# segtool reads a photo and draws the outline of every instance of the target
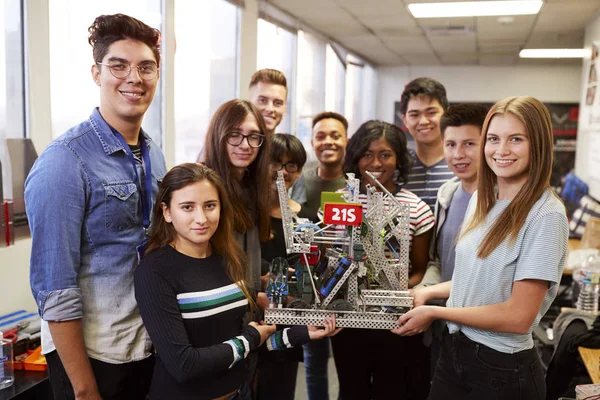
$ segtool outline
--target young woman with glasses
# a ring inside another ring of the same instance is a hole
[[[204,149],[198,159],[219,174],[230,197],[234,219],[234,235],[237,242],[247,255],[248,263],[246,276],[249,287],[256,296],[256,301],[260,309],[267,308],[268,300],[261,287],[261,250],[260,243],[269,239],[270,233],[269,197],[270,191],[270,141],[272,134],[267,131],[263,117],[257,107],[248,101],[236,99],[226,102],[217,109],[210,122],[206,136]],[[242,400],[250,400],[252,392],[257,359],[253,354],[248,360],[246,372],[246,381],[242,388]]]
[[[565,208],[550,186],[553,158],[553,138],[551,118],[547,109],[538,99],[523,96],[507,98],[495,104],[488,113],[482,129],[483,141],[478,187],[470,202],[456,247],[455,270],[451,281],[414,290],[414,308],[401,317],[394,332],[403,335],[413,335],[423,331],[436,319],[446,320],[448,329],[443,337],[440,357],[436,366],[429,399],[546,399],[546,391],[543,368],[532,337],[532,333],[556,296],[565,260],[568,237],[568,225]],[[438,298],[447,300],[447,307],[427,306],[426,301]]]
[[[250,263],[247,275],[249,286],[256,292],[261,291],[261,263],[260,242],[268,240],[270,233],[269,198],[270,188],[270,138],[262,116],[256,106],[246,100],[232,100],[221,105],[212,118],[206,135],[205,146],[199,160],[217,172],[223,181],[231,200],[234,216],[234,227],[236,239],[247,255]]]

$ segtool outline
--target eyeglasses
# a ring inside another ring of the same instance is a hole
[[[99,65],[107,66],[114,77],[120,79],[124,79],[128,77],[134,67],[137,69],[141,78],[145,80],[152,80],[156,78],[158,74],[158,66],[154,63],[150,62],[141,64],[142,65],[132,66],[131,64],[122,62],[115,63],[96,63]]]
[[[294,163],[288,163],[284,164],[277,162],[272,162],[271,161],[270,166],[271,171],[278,171],[284,169],[289,173],[293,173],[298,172],[299,169],[298,164]]]
[[[226,137],[227,143],[233,146],[240,146],[245,138],[250,146],[256,148],[260,147],[263,144],[265,136],[260,134],[253,133],[249,135],[245,135],[237,132],[231,132],[233,133],[228,133]]]

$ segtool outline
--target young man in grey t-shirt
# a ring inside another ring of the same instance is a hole
[[[457,240],[471,196],[477,188],[480,158],[481,132],[483,123],[487,113],[487,107],[473,104],[460,104],[449,108],[440,120],[445,161],[455,177],[443,184],[439,190],[435,205],[435,215],[436,225],[430,248],[430,258],[425,275],[419,286],[428,286],[451,280],[455,264],[455,248]],[[445,326],[444,321],[435,321],[432,326],[431,349],[431,366],[433,370],[438,359],[442,333]],[[438,304],[445,305],[445,301]]]
[[[316,211],[320,208],[321,192],[333,192],[345,187],[345,177],[343,173],[343,165],[348,138],[347,133],[348,123],[345,117],[335,112],[322,112],[314,117],[312,122],[313,128],[311,143],[313,149],[318,160],[318,164],[311,168],[305,168],[302,176],[305,192],[301,194],[297,192],[292,192],[292,198],[306,206],[310,210]]]
[[[301,184],[300,190],[293,190],[291,197],[313,212],[320,208],[321,192],[334,192],[345,187],[345,177],[343,173],[343,166],[348,138],[347,135],[348,123],[345,117],[335,112],[322,112],[314,117],[312,122],[313,128],[311,142],[312,147],[318,160],[318,165],[312,168],[308,167],[303,169],[302,182],[299,178],[295,186]],[[308,399],[328,399],[328,388],[327,365],[329,354],[329,339],[312,341],[304,345],[304,360],[306,377]]]
[[[430,249],[430,261],[428,265],[426,274],[421,283],[426,286],[451,280],[454,268],[455,248],[457,237],[460,231],[466,210],[472,195],[477,188],[479,165],[480,161],[481,129],[487,113],[487,107],[475,104],[459,104],[449,108],[440,120],[445,161],[455,177],[447,182],[440,188],[435,205],[435,214],[436,226]]]

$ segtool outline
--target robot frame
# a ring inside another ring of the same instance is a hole
[[[337,327],[379,329],[394,329],[399,317],[413,306],[413,298],[409,296],[408,283],[410,228],[410,209],[408,205],[400,202],[370,173],[365,172],[380,188],[379,193],[372,185],[366,185],[367,199],[365,212],[359,199],[359,180],[352,174],[347,174],[347,192],[342,195],[343,201],[324,203],[324,226],[320,227],[303,218],[299,218],[290,208],[282,171],[278,171],[277,186],[287,253],[301,255],[296,267],[296,275],[303,288],[299,292],[301,297],[289,302],[288,308],[282,308],[289,293],[287,260],[281,258],[273,260],[266,292],[270,300],[269,308],[265,310],[265,322],[288,325],[321,325],[324,318],[334,313]],[[319,254],[318,245],[330,246],[326,251],[326,267],[319,277],[315,277],[311,266],[318,264]],[[358,282],[375,281],[377,289],[366,288]],[[386,248],[393,253],[393,257],[386,257]],[[346,229],[340,229],[340,225],[346,225]]]

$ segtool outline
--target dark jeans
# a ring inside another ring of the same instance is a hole
[[[330,341],[328,337],[323,339],[310,341],[303,346],[306,381],[308,400],[329,400],[328,374],[329,345]]]
[[[442,346],[439,361],[436,367],[429,399],[434,400],[442,399],[471,400],[545,400],[545,386],[543,365],[535,348],[512,354],[500,352],[473,341],[460,332],[452,334],[446,332],[442,340]]]
[[[430,372],[429,349],[423,343],[423,334],[410,337],[402,337],[385,330],[357,329],[345,329],[331,339],[339,383],[340,397],[344,400],[366,400],[370,399],[379,400],[427,400],[429,389]]]
[[[299,360],[299,349],[294,348],[268,352],[261,350],[258,354],[258,369],[257,367],[258,381],[257,400],[270,400],[274,399],[281,400],[294,400]]]
[[[245,376],[244,382],[243,382],[239,392],[239,399],[244,400],[251,400],[256,397],[257,383],[256,377],[256,373],[258,361],[258,354],[255,352],[251,352],[246,359],[244,376]]]
[[[151,356],[144,360],[135,362],[120,364],[113,364],[107,363],[90,358],[91,367],[95,376],[101,397],[105,400],[142,400],[146,399],[149,392],[151,380],[154,368],[155,360],[154,356]],[[46,355],[46,359],[49,369],[49,376],[53,394],[56,400],[75,400],[73,388],[58,354],[56,350]]]

